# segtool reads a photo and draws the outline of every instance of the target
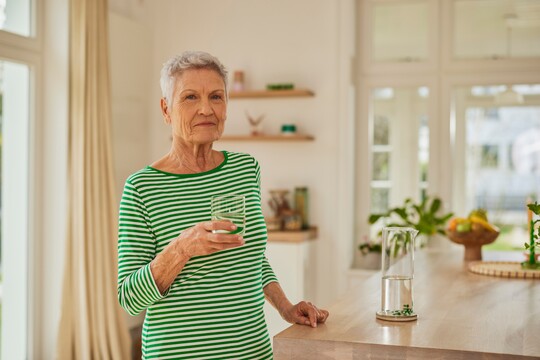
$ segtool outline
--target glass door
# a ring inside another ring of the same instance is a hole
[[[429,89],[425,87],[393,88],[374,88],[371,96],[372,114],[370,118],[371,137],[370,141],[371,177],[371,213],[377,213],[386,212],[389,208],[403,203],[406,198],[420,200],[425,197],[427,188],[427,173],[429,158],[429,143],[428,110]]]
[[[464,215],[476,208],[485,208],[488,212],[488,219],[501,229],[501,234],[491,248],[497,250],[523,249],[523,244],[527,238],[527,219],[526,204],[531,201],[540,200],[540,84],[532,85],[501,85],[492,86],[474,86],[455,89],[456,119],[456,128],[455,151],[456,157],[454,199],[457,214]]]

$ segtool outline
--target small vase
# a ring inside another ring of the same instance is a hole
[[[381,269],[381,253],[377,252],[369,252],[361,255],[358,260],[358,267],[364,269],[373,270],[377,270]]]

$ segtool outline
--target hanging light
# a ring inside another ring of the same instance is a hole
[[[511,86],[507,85],[505,90],[495,94],[494,100],[496,105],[516,105],[523,104],[524,100],[523,95],[513,90]]]

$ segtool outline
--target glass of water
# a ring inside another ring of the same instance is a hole
[[[377,313],[377,318],[382,320],[395,321],[407,321],[416,320],[417,316],[413,307],[413,287],[414,265],[414,241],[418,231],[412,228],[404,227],[384,227],[383,232],[382,261],[381,308]]]
[[[212,231],[215,233],[226,233],[244,235],[245,231],[246,216],[245,213],[245,196],[241,195],[220,195],[218,196],[212,196],[211,201],[211,216],[212,220],[227,220],[236,225],[235,231],[217,230]]]

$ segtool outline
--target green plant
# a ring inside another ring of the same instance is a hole
[[[536,223],[540,222],[540,219],[534,220],[531,216],[530,225],[529,223],[530,231],[530,239],[529,243],[524,243],[525,249],[529,249],[529,259],[522,263],[522,267],[531,269],[535,269],[540,268],[540,263],[536,260],[535,249],[538,248],[540,249],[540,228],[537,229],[537,233],[535,235],[535,227]],[[536,215],[540,215],[540,205],[535,200],[535,204],[528,204],[527,206],[529,210]]]
[[[412,227],[422,234],[429,236],[435,235],[437,233],[444,235],[446,222],[453,216],[453,213],[447,213],[442,215],[438,215],[442,207],[442,200],[436,196],[432,200],[427,195],[419,204],[415,204],[412,199],[408,198],[405,201],[403,206],[390,209],[388,212],[380,214],[371,214],[368,220],[370,224],[376,223],[382,217],[391,218],[390,223],[385,226],[405,226]],[[392,215],[398,215],[396,216],[392,217]]]
[[[402,310],[396,310],[392,311],[392,315],[397,316],[410,316],[414,314],[412,307],[409,306],[411,305],[405,304],[404,304]]]
[[[364,255],[374,252],[375,253],[379,253],[382,251],[382,247],[381,243],[375,242],[365,242],[361,244],[360,244],[358,248]]]

